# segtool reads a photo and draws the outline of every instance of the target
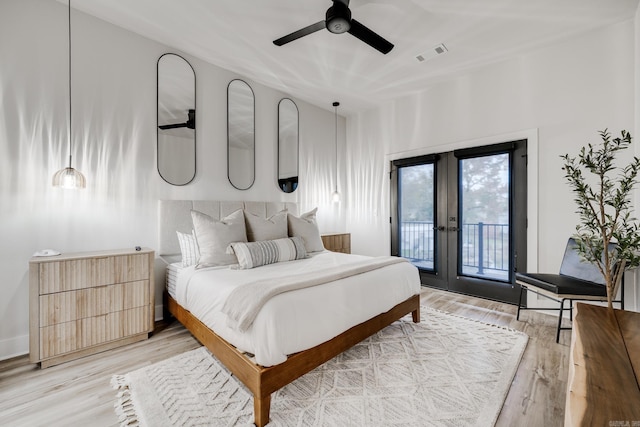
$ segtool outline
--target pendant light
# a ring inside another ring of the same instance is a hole
[[[68,0],[68,35],[69,81],[68,85],[69,93],[69,120],[68,139],[69,165],[55,173],[53,177],[53,186],[69,189],[86,188],[86,181],[84,175],[80,172],[72,167],[72,104],[71,71],[71,5],[70,7],[71,0]]]
[[[337,117],[338,119],[337,111],[337,107],[341,104],[338,102],[333,102],[333,104],[335,115],[335,165],[336,169],[335,180],[335,189],[332,195],[332,202],[336,203],[340,202],[340,194],[338,191],[338,184],[337,186],[338,180],[338,132]]]

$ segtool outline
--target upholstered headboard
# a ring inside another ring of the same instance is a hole
[[[287,202],[264,202],[228,201],[182,200],[159,200],[158,212],[159,216],[159,240],[158,255],[169,257],[181,254],[176,232],[190,233],[193,227],[191,215],[191,209],[202,212],[218,220],[240,209],[262,217],[267,218],[280,211],[285,210],[298,216],[298,208],[297,203]]]

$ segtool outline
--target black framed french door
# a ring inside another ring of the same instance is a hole
[[[526,271],[526,140],[499,144],[393,161],[391,166],[392,254],[406,257],[419,268],[422,284],[448,290],[517,304],[519,290],[514,279],[514,271]]]

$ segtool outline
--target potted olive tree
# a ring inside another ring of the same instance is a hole
[[[563,155],[565,176],[574,194],[580,221],[576,227],[575,239],[577,244],[577,250],[581,257],[597,266],[603,275],[607,290],[608,308],[613,309],[612,302],[616,295],[613,294],[625,270],[640,266],[640,235],[638,222],[632,215],[633,208],[630,199],[640,167],[640,159],[634,156],[632,161],[624,167],[616,165],[616,154],[629,148],[631,143],[631,134],[623,130],[619,138],[612,138],[607,129],[598,133],[603,141],[595,147],[591,144],[581,149],[578,157],[571,157],[567,154]],[[609,250],[609,243],[615,244],[615,250]]]

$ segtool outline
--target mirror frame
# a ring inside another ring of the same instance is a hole
[[[255,182],[256,173],[255,172],[256,167],[255,150],[256,133],[255,130],[256,117],[255,110],[255,94],[251,86],[245,81],[241,79],[232,79],[227,86],[227,175],[229,183],[235,188],[239,190],[247,190],[251,188]],[[244,188],[238,187],[231,179],[230,172],[231,154],[230,135],[229,131],[230,127],[230,91],[231,85],[235,82],[241,82],[251,91],[252,99],[252,123],[253,127],[252,131],[253,143],[252,167],[252,178],[250,184]]]
[[[278,130],[277,173],[277,178],[276,180],[278,188],[283,192],[287,194],[291,194],[297,190],[299,182],[299,143],[300,139],[299,134],[300,127],[299,120],[299,110],[295,101],[289,98],[282,98],[278,103]],[[281,110],[284,101],[289,101],[291,105],[295,108],[296,116],[296,164],[295,187],[290,191],[286,191],[283,184],[281,182],[280,173],[282,160],[281,159],[281,147],[282,143],[281,138]]]
[[[156,134],[156,165],[158,173],[162,179],[170,185],[179,186],[183,186],[192,182],[195,178],[197,171],[197,121],[194,129],[193,143],[194,147],[193,168],[193,174],[187,182],[177,184],[169,181],[162,173],[160,169],[160,124],[159,120],[160,112],[160,62],[163,57],[170,55],[180,58],[188,65],[192,72],[193,76],[193,108],[197,113],[197,82],[195,70],[191,64],[183,56],[169,52],[168,52],[163,54],[158,58],[156,68]]]

